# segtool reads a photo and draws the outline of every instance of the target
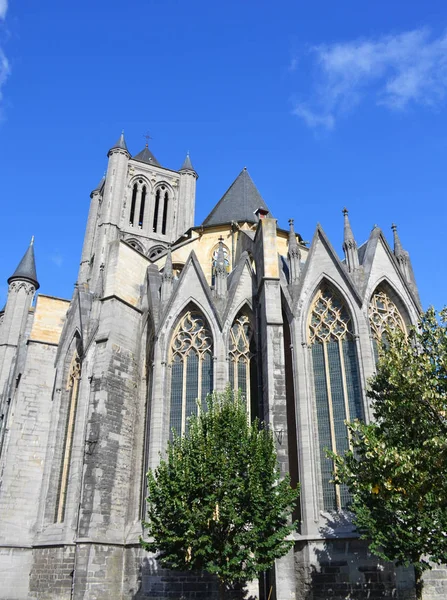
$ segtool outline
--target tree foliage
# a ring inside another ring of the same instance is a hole
[[[372,423],[355,422],[348,425],[352,436],[353,450],[343,457],[333,455],[336,467],[336,482],[347,484],[352,495],[352,506],[356,524],[363,537],[370,540],[370,549],[380,557],[403,565],[414,564],[418,582],[422,572],[429,567],[429,560],[438,563],[447,563],[447,420],[447,310],[441,311],[438,319],[434,310],[430,309],[422,316],[419,326],[410,330],[407,336],[400,331],[388,331],[387,343],[382,345],[376,375],[371,379],[368,394],[371,400],[374,419]]]
[[[140,541],[146,550],[159,553],[162,565],[179,570],[201,570],[216,575],[222,583],[232,586],[257,577],[259,573],[271,567],[274,559],[285,554],[294,543],[286,539],[293,528],[290,518],[299,491],[292,489],[288,476],[280,479],[273,436],[265,426],[257,421],[249,423],[245,403],[228,389],[226,393],[210,395],[207,399],[207,409],[197,417],[190,417],[187,435],[175,438],[168,445],[166,457],[155,470],[148,473],[148,518],[144,525],[151,541]]]

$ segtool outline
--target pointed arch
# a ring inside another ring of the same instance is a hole
[[[354,326],[351,312],[346,301],[326,279],[321,284],[314,296],[310,306],[307,323],[307,338],[311,350],[320,456],[321,481],[323,496],[323,505],[325,510],[338,510],[346,507],[350,500],[346,486],[337,486],[332,483],[334,462],[326,457],[326,449],[342,454],[350,448],[350,438],[345,422],[363,418],[363,405]]]
[[[379,353],[379,345],[384,342],[386,343],[386,332],[388,328],[392,330],[399,329],[405,333],[407,332],[407,328],[411,323],[409,315],[402,300],[391,284],[384,277],[376,286],[369,300],[368,307],[368,314],[374,357],[377,364]]]
[[[171,439],[174,434],[181,435],[187,432],[189,416],[197,414],[199,406],[204,407],[205,397],[213,390],[213,339],[210,327],[202,312],[198,310],[194,304],[190,303],[180,315],[174,328],[169,347],[169,356],[168,361],[171,371],[169,428]]]
[[[258,371],[257,348],[255,333],[256,329],[254,325],[254,316],[247,302],[244,302],[242,308],[238,311],[233,319],[229,332],[228,341],[229,379],[231,388],[236,391],[240,390],[246,402],[250,418],[258,417]]]

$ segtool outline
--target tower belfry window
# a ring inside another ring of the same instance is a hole
[[[332,483],[334,467],[333,461],[325,456],[327,448],[341,455],[350,448],[350,438],[345,422],[363,418],[362,399],[356,345],[353,329],[352,319],[344,302],[328,285],[322,285],[314,300],[310,315],[309,326],[309,341],[312,352],[312,357],[320,455],[320,463],[324,510],[338,510],[346,507],[351,499],[346,485],[336,485]]]
[[[140,207],[139,216],[139,221],[138,223],[140,228],[144,227],[143,226],[144,215],[145,207],[146,191],[146,187],[147,186],[143,185],[141,195]]]
[[[162,230],[162,234],[165,235],[166,233],[167,218],[168,208],[169,196],[167,190],[164,194],[164,204],[163,211]]]
[[[136,182],[133,187],[131,205],[130,210],[129,223],[132,227],[134,225],[135,211],[137,194],[138,190],[138,185]]]
[[[179,436],[187,432],[187,420],[189,416],[197,414],[198,409],[197,398],[203,407],[206,396],[213,390],[213,361],[212,352],[213,346],[211,333],[202,315],[198,311],[190,310],[181,318],[174,334],[171,345],[171,378],[170,435],[172,440],[174,430]]]
[[[156,190],[155,199],[154,211],[153,222],[153,232],[157,232],[158,216],[160,202],[160,198],[161,192],[159,188]]]

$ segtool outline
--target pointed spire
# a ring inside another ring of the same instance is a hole
[[[348,215],[348,211],[345,207],[342,212],[344,216],[344,234],[343,249],[345,256],[347,268],[348,272],[352,272],[356,270],[359,266],[359,262],[357,244],[354,237],[351,227]]]
[[[40,287],[37,278],[35,262],[34,247],[34,236],[32,236],[29,246],[22,259],[11,277],[8,278],[8,284],[15,280],[21,280],[30,281],[35,286],[36,290]]]
[[[225,255],[223,243],[223,238],[221,235],[219,238],[219,244],[218,248],[214,267],[215,279],[215,288],[216,296],[221,297],[225,297],[227,293],[227,275],[228,277]]]
[[[162,275],[161,298],[162,304],[166,303],[169,299],[171,297],[173,285],[174,276],[173,272],[172,255],[171,246],[169,245],[167,250],[167,254],[165,263]]]
[[[184,161],[181,168],[180,167],[180,171],[187,170],[195,172],[195,170],[192,164],[190,157],[189,151],[188,151]]]
[[[298,283],[300,277],[301,263],[301,254],[296,238],[296,234],[294,230],[294,220],[289,218],[289,225],[288,248],[289,270],[289,283],[292,285]]]
[[[119,149],[123,150],[129,154],[130,157],[130,154],[128,150],[124,135],[124,130],[122,130],[121,134],[117,142],[113,145],[109,151],[109,155],[112,150]]]
[[[394,254],[398,262],[399,266],[407,281],[411,282],[411,275],[409,265],[409,253],[403,249],[397,230],[397,226],[393,223],[391,227],[393,232],[394,244]]]

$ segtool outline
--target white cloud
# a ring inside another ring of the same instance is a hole
[[[314,64],[314,81],[312,94],[308,101],[298,103],[293,112],[303,119],[308,126],[332,129],[338,116],[352,109],[367,97],[371,97],[376,104],[394,110],[403,110],[413,105],[421,105],[436,107],[442,104],[447,94],[447,33],[437,37],[432,37],[430,31],[424,28],[393,35],[384,36],[374,39],[365,39],[342,43],[318,45],[310,49]]]
[[[0,19],[5,19],[8,7],[8,0],[0,0]]]

